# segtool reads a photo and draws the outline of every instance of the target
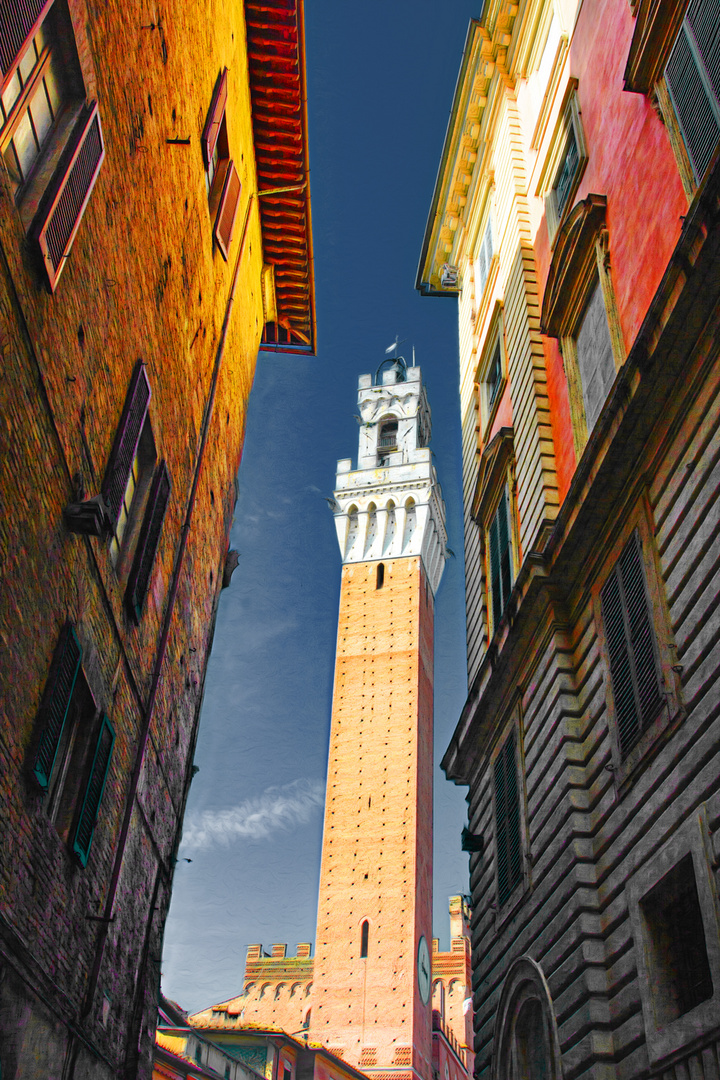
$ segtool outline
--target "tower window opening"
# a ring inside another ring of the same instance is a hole
[[[367,920],[365,920],[362,925],[361,932],[361,941],[360,958],[367,958],[368,954],[369,924]]]
[[[380,426],[378,441],[378,450],[393,450],[397,449],[398,421],[395,419],[390,419],[382,422]]]
[[[382,588],[384,583],[384,576],[385,570],[384,563],[379,563],[377,567],[376,578],[376,589]]]

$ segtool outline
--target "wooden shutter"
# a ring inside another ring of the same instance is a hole
[[[504,611],[510,594],[512,582],[512,557],[509,518],[509,502],[507,486],[505,486],[497,509],[492,519],[489,531],[491,591],[493,619],[493,632],[496,630]]]
[[[496,758],[494,768],[495,796],[495,811],[498,889],[498,905],[502,906],[510,896],[522,878],[522,849],[520,825],[520,810],[515,749],[515,733],[513,729]]]
[[[239,204],[241,185],[237,171],[232,160],[228,164],[215,223],[214,236],[223,257],[227,261],[236,216]]]
[[[83,866],[87,864],[95,826],[109,769],[115,738],[115,733],[106,715],[103,715],[81,808],[73,842],[73,850],[78,856]]]
[[[571,123],[568,143],[561,168],[554,186],[557,200],[557,216],[561,217],[568,200],[579,162],[579,154],[574,129]]]
[[[54,0],[0,0],[0,83],[4,87],[14,69],[26,42],[38,29],[51,5]]]
[[[692,0],[665,69],[665,78],[696,180],[701,181],[720,138],[720,25],[716,0]]]
[[[227,67],[222,72],[220,80],[216,87],[201,138],[201,142],[203,158],[206,169],[209,167],[219,136],[227,102]]]
[[[81,661],[82,650],[73,627],[68,624],[63,629],[57,644],[43,698],[40,715],[41,731],[38,748],[33,766],[33,774],[43,790],[48,788]]]
[[[120,423],[115,436],[115,441],[103,482],[102,493],[108,501],[110,518],[114,527],[119,517],[123,498],[147,412],[151,393],[144,365],[139,361],[134,371]]]
[[[105,151],[97,104],[95,102],[80,118],[73,134],[71,145],[53,179],[47,202],[35,232],[51,292],[55,290],[71,248],[104,158]]]
[[[128,609],[135,622],[139,623],[149,585],[152,568],[156,555],[171,489],[168,471],[164,460],[156,471],[149,497],[125,595]]]
[[[621,753],[625,757],[658,713],[662,700],[653,628],[646,588],[639,535],[635,531],[605,584],[601,593],[602,613],[610,664],[610,672]]]

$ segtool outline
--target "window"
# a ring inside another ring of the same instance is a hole
[[[378,442],[378,450],[381,452],[395,450],[397,449],[398,432],[398,423],[397,419],[390,418],[381,422],[379,431]]]
[[[568,84],[557,125],[550,142],[545,164],[541,173],[537,194],[544,198],[549,237],[553,240],[565,213],[572,207],[588,158],[581,120],[577,93],[578,81],[572,78]]]
[[[130,616],[136,623],[140,621],[170,495],[170,480],[166,464],[163,460],[155,469],[156,451],[148,414],[151,392],[144,365],[140,361],[135,368],[103,483],[102,493],[106,501],[111,525],[110,556],[121,578],[126,580],[125,600]]]
[[[492,215],[489,211],[483,235],[475,262],[475,266],[477,282],[477,301],[481,299],[487,283],[494,251],[493,242]]]
[[[68,11],[62,0],[52,3],[29,0],[25,4],[5,5],[0,17],[0,151],[22,221],[41,257],[51,292],[56,288],[104,157],[104,143],[96,104],[86,105],[83,82]]]
[[[575,338],[576,362],[582,396],[585,421],[588,434],[592,431],[615,378],[616,370],[609,327],[599,277],[595,274],[590,287],[590,296],[580,321]]]
[[[692,0],[686,14],[665,68],[665,81],[684,145],[687,151],[696,184],[702,179],[720,138],[720,25],[716,0]]]
[[[223,258],[227,261],[241,193],[241,184],[233,161],[229,156],[226,109],[228,89],[228,71],[225,67],[218,80],[201,139],[211,217],[214,223],[213,236]]]
[[[703,806],[679,827],[653,857],[647,859],[628,883],[627,896],[649,1059],[652,1065],[716,1030],[719,1002],[717,989],[720,985],[720,941],[717,930],[716,901],[712,871],[708,863],[708,852],[712,850],[706,810]]]
[[[507,361],[506,362],[502,305],[498,304],[492,319],[482,357],[477,369],[477,384],[479,416],[479,433],[481,442],[487,441],[505,386]]]
[[[379,563],[377,567],[376,576],[376,589],[382,588],[384,583],[384,574],[385,568],[383,563]]]
[[[555,1014],[547,982],[540,966],[528,956],[521,956],[513,962],[505,978],[497,1011],[493,1052],[494,1061],[493,1075],[506,1077],[510,1080],[560,1080],[563,1074]]]
[[[505,484],[496,510],[491,519],[488,530],[490,596],[492,615],[493,632],[497,629],[507,604],[512,587],[513,577],[513,564],[509,493],[507,485]]]
[[[503,907],[523,878],[522,847],[520,815],[520,804],[515,747],[515,732],[513,728],[495,759],[494,769],[495,823],[497,870],[498,907]]]
[[[56,647],[38,718],[38,738],[33,759],[32,772],[36,782],[46,794],[45,807],[59,834],[71,848],[84,867],[87,863],[110,764],[115,738],[114,731],[106,715],[99,713],[82,670],[82,649],[73,625],[67,624],[62,631]]]
[[[369,930],[369,924],[367,920],[362,923],[361,934],[360,957],[363,958],[367,958],[368,954]]]
[[[655,718],[663,703],[656,643],[643,565],[639,534],[635,530],[601,591],[602,616],[609,660],[617,729],[622,757],[626,757]]]
[[[612,281],[608,231],[605,226],[606,199],[602,196],[590,195],[564,216],[555,240],[553,255],[542,302],[541,332],[559,339],[566,374],[576,456],[579,460],[601,413],[618,371],[625,359],[623,338],[616,306]]]

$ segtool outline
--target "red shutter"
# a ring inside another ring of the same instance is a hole
[[[136,623],[140,622],[145,599],[149,586],[151,573],[159,542],[170,493],[170,482],[167,467],[163,460],[156,471],[147,505],[131,571],[126,590],[126,603],[132,618]]]
[[[36,238],[40,248],[51,292],[55,291],[105,155],[105,151],[97,106],[95,102],[80,119],[74,133],[74,148],[53,181],[52,193],[46,210],[36,232]]]
[[[0,82],[4,88],[14,70],[17,61],[27,40],[34,34],[43,20],[53,0],[0,0]]]
[[[225,110],[227,98],[227,68],[225,68],[215,91],[202,135],[201,140],[204,164],[208,167],[212,158],[218,138]]]
[[[151,393],[143,362],[138,362],[133,375],[103,483],[102,492],[109,504],[109,513],[114,527],[119,517],[123,498],[147,412]]]
[[[231,240],[241,192],[241,185],[238,174],[233,161],[230,161],[226,173],[215,224],[214,237],[225,260],[228,260]]]

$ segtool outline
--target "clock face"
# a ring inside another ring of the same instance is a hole
[[[418,986],[422,1002],[427,1005],[430,999],[431,977],[431,968],[430,957],[427,942],[424,936],[421,936],[418,947],[417,960],[417,966]]]

